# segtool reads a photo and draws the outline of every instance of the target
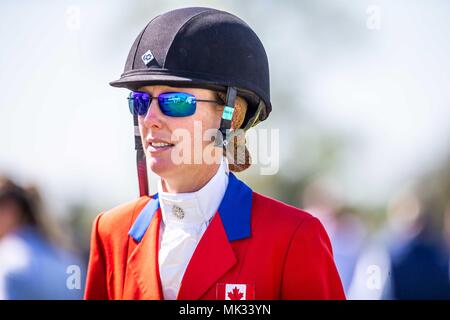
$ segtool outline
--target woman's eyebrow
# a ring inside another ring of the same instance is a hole
[[[140,90],[148,93],[153,96],[155,91],[157,91],[158,94],[170,92],[182,92],[189,93],[193,94],[190,88],[180,87],[163,86],[162,85],[160,90],[156,90],[153,88],[142,90]]]

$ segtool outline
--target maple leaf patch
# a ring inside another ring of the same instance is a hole
[[[231,292],[228,292],[227,295],[230,300],[241,300],[243,298],[244,294],[236,287],[234,287]]]
[[[246,296],[247,286],[246,284],[226,284],[225,287],[225,299],[228,300],[246,300]]]
[[[218,283],[216,286],[216,299],[221,300],[225,299],[226,300],[255,300],[255,285],[252,283],[239,283],[241,284],[233,283]]]

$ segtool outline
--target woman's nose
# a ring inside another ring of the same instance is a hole
[[[157,99],[152,99],[148,110],[144,118],[143,122],[145,126],[149,128],[154,127],[161,127],[162,125],[162,114],[159,108],[158,101]]]

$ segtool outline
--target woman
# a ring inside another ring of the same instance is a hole
[[[130,89],[129,106],[136,125],[139,182],[141,194],[140,198],[100,214],[94,222],[85,297],[91,299],[339,299],[345,298],[332,255],[330,241],[320,221],[305,212],[254,192],[230,171],[242,171],[250,166],[250,157],[245,145],[244,131],[266,119],[271,110],[268,63],[264,48],[256,35],[246,23],[229,13],[213,9],[195,7],[170,11],[153,19],[138,36],[131,49],[121,78],[110,85]],[[148,196],[145,159],[150,169],[160,177],[157,194]]]

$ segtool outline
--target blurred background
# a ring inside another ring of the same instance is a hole
[[[279,158],[279,171],[274,175],[261,175],[258,164],[239,176],[255,190],[309,211],[323,222],[331,238],[336,261],[348,299],[450,299],[449,268],[450,238],[450,57],[450,3],[446,1],[400,0],[306,0],[192,1],[158,0],[38,1],[24,0],[0,2],[0,221],[0,299],[40,298],[45,299],[78,299],[82,297],[88,253],[91,223],[98,213],[138,197],[132,122],[126,103],[127,90],[111,88],[107,83],[120,77],[129,50],[136,36],[154,15],[185,6],[205,6],[226,10],[244,19],[255,31],[265,46],[270,64],[273,112],[260,128],[279,129],[280,147],[270,158]],[[19,223],[22,227],[20,232],[10,232],[10,226]],[[156,177],[150,176],[150,189],[155,190]]]

